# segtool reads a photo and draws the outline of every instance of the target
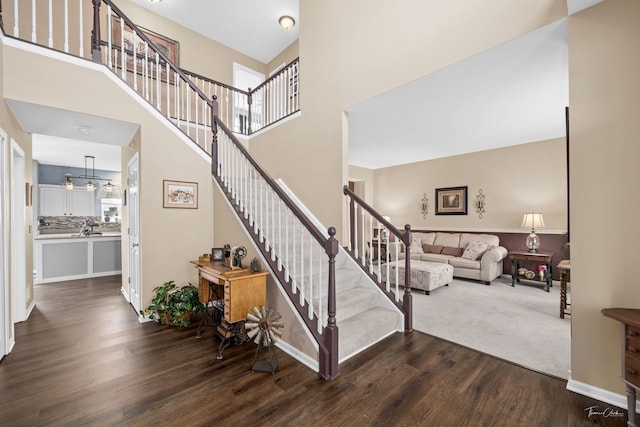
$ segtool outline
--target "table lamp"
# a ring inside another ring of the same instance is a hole
[[[531,229],[531,233],[527,236],[526,241],[526,245],[530,253],[531,252],[537,252],[540,244],[540,240],[538,236],[535,232],[536,229],[544,229],[545,227],[543,217],[541,213],[525,213],[522,221],[521,228],[526,229]]]

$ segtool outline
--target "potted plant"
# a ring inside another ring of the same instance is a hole
[[[198,289],[193,286],[189,283],[188,285],[178,288],[172,279],[153,289],[154,295],[149,306],[141,314],[149,313],[149,319],[154,320],[163,324],[168,324],[176,326],[189,326],[192,312],[199,312],[205,310],[205,305],[198,299]]]

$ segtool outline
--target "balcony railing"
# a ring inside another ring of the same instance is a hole
[[[147,34],[133,25],[110,0],[20,0],[0,1],[0,22],[6,35],[63,52],[105,64],[200,145],[202,140],[210,141],[210,130],[212,124],[210,114],[194,94],[197,90],[210,100],[215,96],[218,100],[219,118],[237,134],[250,135],[300,111],[299,59],[295,59],[257,87],[253,89],[240,89],[174,66],[166,51],[157,48]],[[189,80],[188,85],[182,78],[182,74]]]

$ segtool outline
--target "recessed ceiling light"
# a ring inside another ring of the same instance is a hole
[[[279,23],[281,27],[285,30],[288,30],[293,28],[295,24],[295,21],[293,17],[286,15],[279,17]]]
[[[158,3],[163,0],[148,0],[152,3]]]

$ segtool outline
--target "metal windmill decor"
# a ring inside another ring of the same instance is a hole
[[[253,371],[274,373],[277,368],[277,360],[273,346],[283,334],[280,329],[284,327],[284,323],[281,320],[281,315],[270,307],[267,311],[264,305],[259,308],[254,307],[251,313],[248,313],[244,328],[247,332],[248,339],[253,339],[257,346],[252,366]],[[268,359],[262,361],[260,354],[265,347],[268,352]]]

